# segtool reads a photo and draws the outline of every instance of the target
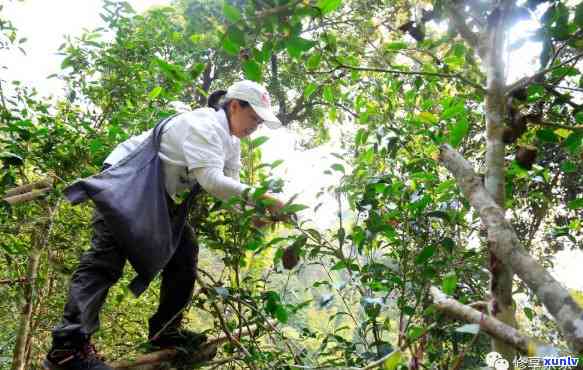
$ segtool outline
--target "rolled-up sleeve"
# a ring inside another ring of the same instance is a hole
[[[222,200],[227,200],[232,197],[240,195],[249,187],[232,178],[225,176],[220,169],[212,167],[208,167],[206,168],[196,168],[190,171],[189,175],[195,178],[202,188],[210,194]]]

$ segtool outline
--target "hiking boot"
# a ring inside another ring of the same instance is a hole
[[[169,327],[162,332],[150,337],[149,341],[153,345],[161,348],[180,347],[189,350],[197,349],[202,344],[207,341],[207,336],[193,331],[173,327]]]
[[[44,370],[113,370],[113,368],[107,365],[97,353],[94,346],[89,343],[85,343],[79,348],[60,348],[53,346],[53,347],[42,364]]]

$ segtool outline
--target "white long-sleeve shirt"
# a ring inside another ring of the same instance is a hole
[[[208,108],[201,108],[193,111],[185,112],[171,119],[165,126],[162,135],[159,155],[162,161],[167,192],[171,195],[191,188],[197,182],[208,192],[215,197],[225,200],[233,196],[240,195],[248,186],[239,182],[239,174],[241,166],[240,156],[241,152],[239,139],[231,135],[226,115],[223,110],[218,111]],[[152,129],[139,135],[132,137],[118,145],[106,159],[105,163],[113,165],[132,151],[152,133]]]

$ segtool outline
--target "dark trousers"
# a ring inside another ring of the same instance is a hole
[[[121,276],[126,261],[126,257],[118,246],[103,217],[96,209],[92,219],[93,233],[91,249],[82,255],[79,265],[72,277],[68,300],[65,306],[63,319],[61,323],[53,329],[53,338],[56,346],[60,343],[76,343],[87,340],[99,328],[99,313],[106,298],[109,288],[115,284]],[[192,296],[195,281],[198,256],[198,248],[192,228],[186,224],[176,252],[164,269],[161,275],[162,280],[161,285],[159,306],[157,312],[149,319],[150,335],[153,335],[166,326],[178,326],[182,318],[181,310],[189,303]]]

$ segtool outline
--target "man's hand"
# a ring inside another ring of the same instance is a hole
[[[271,217],[270,217],[272,221],[277,222],[293,222],[297,219],[295,214],[283,214],[281,211],[285,204],[284,202],[277,198],[269,194],[262,195],[262,199],[267,201],[269,204],[267,207]],[[263,220],[259,220],[257,221],[263,222]]]

